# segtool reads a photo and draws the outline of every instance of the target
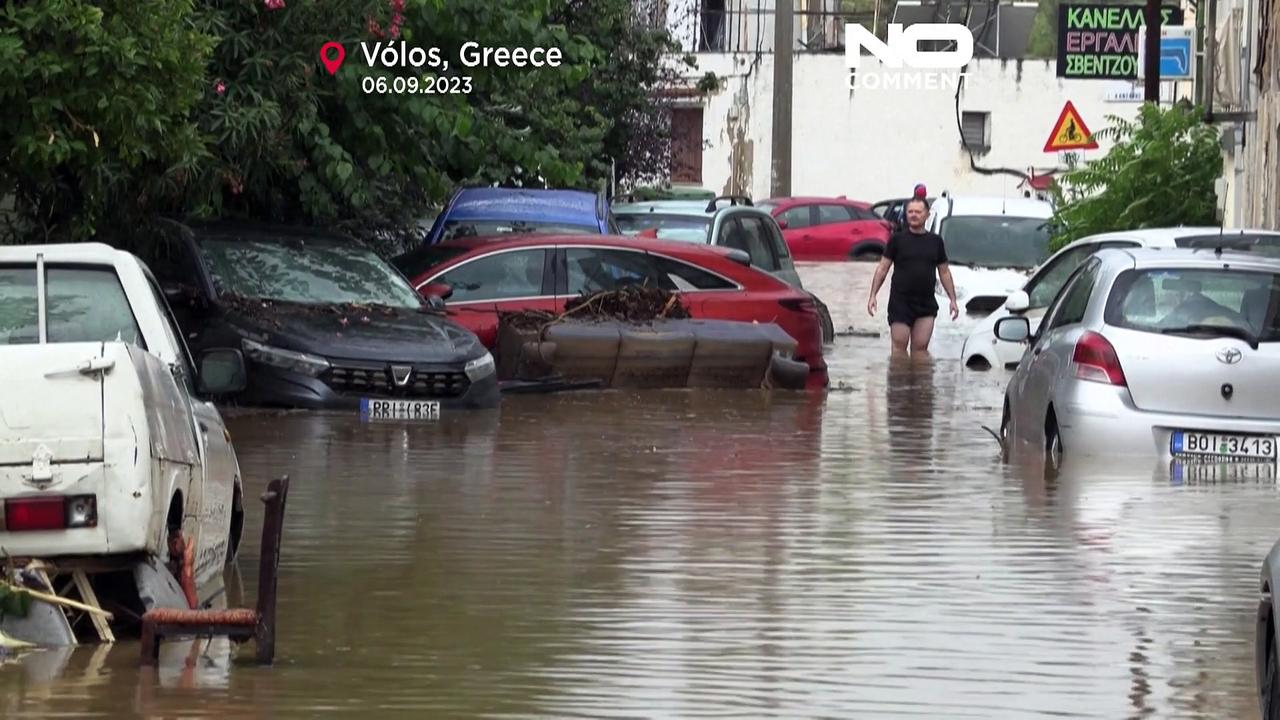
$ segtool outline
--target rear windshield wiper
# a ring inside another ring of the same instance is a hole
[[[1160,329],[1162,334],[1209,334],[1219,336],[1236,338],[1245,341],[1254,350],[1258,350],[1260,340],[1247,330],[1239,327],[1204,324],[1193,324],[1181,327]]]

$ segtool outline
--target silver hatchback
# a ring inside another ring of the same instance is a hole
[[[995,328],[998,339],[1028,344],[1006,391],[1001,431],[1006,447],[1029,443],[1044,449],[1049,466],[1059,467],[1065,454],[1098,455],[1149,455],[1175,460],[1174,465],[1241,462],[1265,466],[1274,477],[1280,429],[1280,260],[1257,254],[1208,248],[1191,250],[1112,249],[1099,252],[1080,265],[1053,300],[1037,333],[1032,336],[1026,317],[1000,319]]]

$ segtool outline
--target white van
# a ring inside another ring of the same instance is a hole
[[[1029,273],[1049,256],[1050,234],[1048,224],[1053,215],[1053,206],[1048,202],[1034,198],[989,196],[956,196],[945,194],[932,203],[925,228],[943,238],[956,290],[958,303],[965,313],[978,315],[988,313],[998,308],[1010,294],[1026,283]],[[940,307],[948,307],[943,290],[939,285]]]
[[[207,397],[241,390],[246,373],[238,350],[218,350],[202,355],[198,373],[153,276],[135,256],[98,244],[0,247],[0,441],[0,557],[43,560],[63,570],[85,568],[91,576],[128,570],[141,563],[164,569],[172,543],[194,544],[194,562],[184,568],[177,557],[170,571],[192,573],[200,605],[220,590],[223,567],[235,556],[243,520],[240,469],[222,418]],[[156,593],[142,592],[144,609]],[[97,585],[98,594],[113,590]]]

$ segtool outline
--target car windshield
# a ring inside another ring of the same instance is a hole
[[[515,234],[601,234],[599,226],[520,220],[453,220],[445,223],[441,241],[459,238]]]
[[[95,268],[81,267],[45,267],[47,338],[50,343],[122,341],[146,348],[130,305],[114,269],[109,267]],[[37,272],[34,265],[0,267],[0,345],[35,344],[39,342],[39,316],[37,292]]]
[[[1131,270],[1121,275],[1113,286],[1106,310],[1106,323],[1119,327],[1148,332],[1174,335],[1238,337],[1251,343],[1280,341],[1280,274],[1254,271],[1214,269],[1165,269]]]
[[[1044,261],[1049,253],[1050,235],[1046,218],[999,216],[952,216],[942,221],[941,232],[949,261],[953,264],[979,267],[1031,269]]]
[[[617,223],[623,234],[634,235],[646,230],[657,229],[659,238],[674,237],[680,239],[704,240],[711,222],[711,217],[664,214],[648,212],[616,213]]]
[[[1029,307],[1035,309],[1047,308],[1081,262],[1098,249],[1094,244],[1084,244],[1066,251],[1057,256],[1028,283],[1029,299]]]
[[[421,299],[394,268],[371,251],[357,244],[328,238],[233,238],[216,236],[200,238],[200,246],[220,295],[308,305],[332,305],[345,304],[376,305],[402,309],[418,309],[423,307]]]

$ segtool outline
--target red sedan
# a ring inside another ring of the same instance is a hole
[[[878,260],[888,242],[892,229],[891,224],[876,215],[869,204],[843,198],[792,197],[771,199],[755,204],[769,212],[778,222],[793,258],[798,261]]]
[[[678,292],[694,318],[776,323],[797,341],[797,359],[810,365],[810,387],[826,385],[826,364],[822,354],[820,318],[810,296],[765,273],[752,268],[746,258],[732,259],[741,252],[695,243],[603,236],[526,235],[497,238],[467,238],[419,248],[392,261],[424,297],[446,298],[450,317],[476,334],[491,350],[497,342],[498,313],[532,309],[561,312],[569,300],[584,293],[612,290],[627,285],[642,284]]]

